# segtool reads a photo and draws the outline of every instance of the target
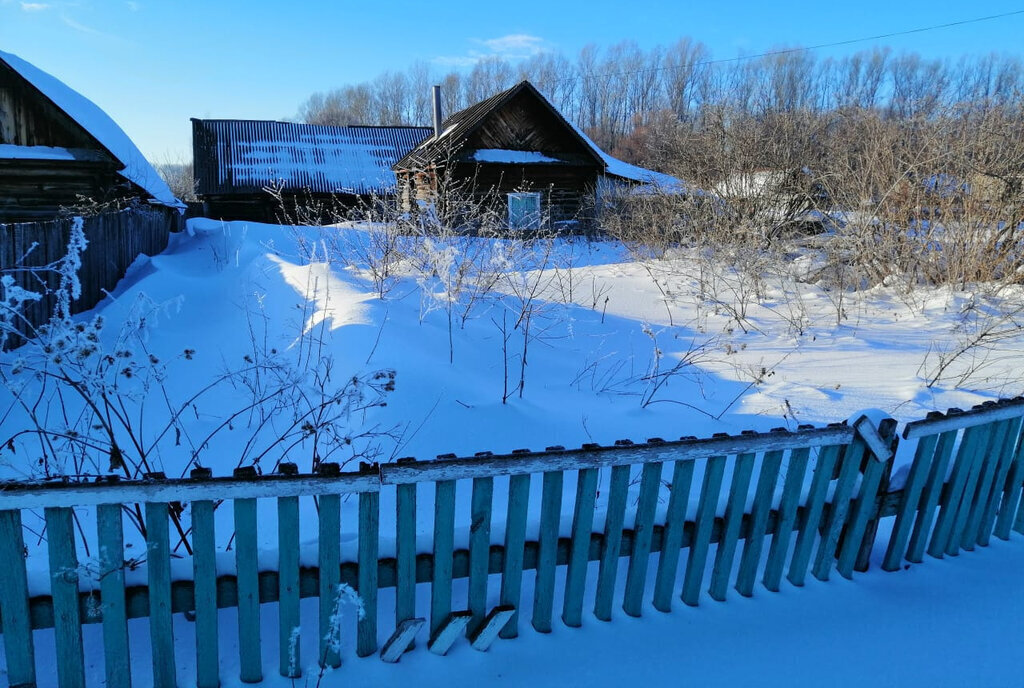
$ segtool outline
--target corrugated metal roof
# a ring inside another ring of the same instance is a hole
[[[265,187],[279,187],[283,190],[297,192],[366,194],[395,192],[396,180],[391,167],[431,133],[432,129],[425,127],[329,126],[270,121],[192,119],[195,172],[199,195],[260,193]]]

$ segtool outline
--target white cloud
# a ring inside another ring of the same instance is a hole
[[[70,17],[66,14],[62,13],[60,16],[61,21],[67,26],[80,32],[96,35],[105,35],[98,30],[80,23]]]
[[[468,50],[465,55],[441,56],[434,58],[433,62],[437,64],[459,68],[471,67],[481,60],[490,57],[496,57],[510,61],[522,60],[551,49],[551,45],[543,38],[526,34],[511,34],[489,39],[470,39],[471,43],[481,48]]]
[[[51,6],[47,3],[25,2],[20,2],[21,9],[26,12],[35,12],[42,11],[47,9]]]
[[[511,34],[501,37],[483,40],[473,39],[478,43],[489,49],[493,54],[512,59],[528,57],[544,51],[547,47],[547,42],[542,38],[526,34]]]
[[[133,12],[137,12],[141,7],[140,3],[129,0],[125,3],[128,9]]]

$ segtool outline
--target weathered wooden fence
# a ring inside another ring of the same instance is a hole
[[[105,297],[106,292],[113,289],[139,254],[156,255],[167,247],[169,232],[181,230],[181,216],[177,209],[162,207],[137,208],[85,217],[83,229],[89,245],[81,256],[82,264],[78,274],[82,289],[81,296],[72,305],[73,313],[90,309]],[[10,274],[18,286],[38,294],[55,289],[59,283],[58,275],[39,269],[54,264],[67,254],[72,217],[46,222],[0,224],[0,274]],[[42,324],[52,316],[55,301],[52,295],[39,301],[25,305],[25,318],[32,327]]]
[[[442,655],[464,635],[474,648],[485,651],[496,638],[514,638],[526,623],[540,633],[551,631],[559,596],[561,622],[581,626],[588,606],[598,620],[612,619],[621,562],[625,575],[621,606],[626,615],[641,616],[648,600],[657,611],[670,612],[676,597],[694,607],[707,597],[723,602],[731,591],[750,597],[758,587],[777,592],[784,582],[801,587],[809,574],[820,580],[866,569],[881,519],[895,516],[882,568],[897,571],[903,561],[955,554],[1024,528],[1024,510],[1019,509],[1024,472],[1024,398],[938,414],[907,425],[902,436],[918,443],[904,486],[889,488],[896,447],[896,422],[888,419],[786,431],[599,446],[425,461],[404,460],[345,474],[329,463],[316,474],[302,475],[289,463],[273,476],[257,476],[251,467],[219,479],[198,468],[190,479],[50,484],[9,483],[0,488],[0,604],[8,674],[12,685],[32,685],[37,681],[32,629],[53,627],[59,684],[84,686],[82,623],[101,622],[107,685],[130,686],[128,618],[148,615],[154,673],[139,682],[167,686],[192,680],[176,676],[172,613],[194,613],[196,684],[219,685],[217,607],[238,607],[240,680],[260,681],[272,641],[260,638],[260,603],[278,602],[280,657],[274,668],[286,677],[300,674],[292,630],[300,625],[300,597],[319,597],[319,664],[338,667],[341,658],[329,635],[341,583],[355,587],[366,613],[355,622],[356,654],[397,661],[426,624],[429,650]],[[30,597],[24,554],[22,515],[41,511],[46,520],[50,594]],[[147,552],[146,585],[126,586],[123,516],[134,504],[142,504]],[[75,508],[95,507],[99,589],[80,590]],[[259,570],[257,502],[276,500],[277,570]],[[234,573],[217,577],[214,511],[230,502],[233,510]],[[176,518],[191,522],[192,579],[172,581],[170,524]],[[300,567],[300,500],[316,500],[317,565]],[[417,500],[433,505],[428,548],[417,549]],[[378,590],[394,586],[393,622],[378,610]],[[416,617],[417,583],[429,583],[429,618]],[[356,499],[355,527],[341,528],[344,496]],[[342,561],[342,535],[358,533],[355,561]],[[453,600],[455,578],[468,578],[466,599]],[[523,576],[533,570],[532,599],[524,599]],[[456,493],[469,489],[469,501],[457,506]],[[384,541],[395,549],[381,555]]]

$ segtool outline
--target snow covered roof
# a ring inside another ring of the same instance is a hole
[[[200,195],[262,192],[265,187],[276,186],[288,191],[364,194],[394,192],[397,180],[391,166],[433,131],[427,127],[330,126],[268,121],[192,119],[195,172]]]
[[[575,124],[568,122],[573,129],[587,144],[593,148],[606,165],[605,174],[611,176],[652,187],[652,191],[671,193],[683,193],[689,191],[689,186],[683,181],[673,176],[637,166],[618,159],[605,152],[580,129]]]
[[[396,168],[406,168],[426,165],[438,158],[445,156],[455,149],[494,112],[509,102],[516,96],[525,92],[531,95],[565,125],[568,137],[577,137],[585,150],[604,167],[603,173],[612,177],[653,187],[660,191],[674,193],[686,192],[689,188],[683,181],[669,175],[642,168],[620,160],[604,152],[578,127],[567,119],[528,81],[524,80],[515,86],[488,98],[452,115],[445,121],[440,137],[431,136],[425,139],[396,164]],[[545,152],[537,151],[514,151],[499,149],[478,149],[469,153],[466,158],[477,162],[518,164],[557,163],[562,161]]]
[[[56,78],[15,55],[0,51],[0,59],[38,90],[56,106],[75,121],[119,162],[124,166],[119,174],[148,193],[156,203],[179,208],[185,207],[173,194],[170,189],[157,172],[122,129],[98,106]]]

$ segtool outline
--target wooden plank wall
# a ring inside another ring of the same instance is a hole
[[[72,303],[72,311],[76,313],[92,308],[115,286],[139,254],[156,255],[166,248],[170,232],[181,230],[180,214],[174,209],[153,207],[127,210],[84,218],[84,231],[89,245],[83,254],[79,278],[82,288],[81,297]],[[0,274],[11,274],[18,286],[37,293],[55,289],[60,282],[55,273],[31,270],[54,264],[66,255],[72,219],[63,218],[51,222],[0,224]],[[25,307],[27,321],[20,330],[25,332],[46,322],[53,312],[55,300],[52,294]]]

